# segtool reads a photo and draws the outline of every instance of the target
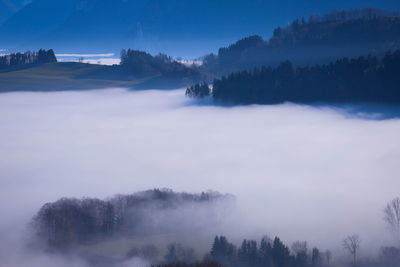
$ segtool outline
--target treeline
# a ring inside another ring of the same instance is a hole
[[[290,61],[283,62],[277,68],[267,67],[257,68],[252,71],[244,71],[233,73],[226,77],[214,80],[211,91],[207,84],[199,84],[188,88],[185,93],[191,97],[199,98],[211,95],[217,103],[234,104],[273,104],[287,102],[309,103],[316,102],[333,102],[337,103],[348,102],[400,103],[400,50],[393,53],[388,52],[382,59],[371,56],[354,59],[343,58],[331,64],[300,67],[295,68]]]
[[[212,248],[208,257],[221,263],[227,266],[255,266],[253,267],[261,266],[265,267],[282,266],[288,267],[327,266],[331,263],[331,251],[322,252],[317,248],[313,248],[309,253],[306,242],[295,242],[292,247],[292,253],[289,247],[284,244],[277,236],[273,240],[267,237],[264,237],[259,244],[254,240],[243,240],[241,246],[237,248],[233,244],[228,242],[224,236],[216,236]]]
[[[159,54],[155,56],[145,52],[130,49],[126,50],[125,49],[121,51],[121,62],[120,64],[126,72],[133,74],[139,77],[162,75],[169,77],[191,77],[191,78],[199,76],[199,74],[195,68],[189,68],[182,64],[174,60],[170,57],[164,54]]]
[[[81,199],[74,199],[64,198],[53,203],[48,203],[43,206],[33,220],[32,225],[35,238],[43,243],[48,249],[59,250],[67,249],[77,245],[84,245],[101,241],[107,238],[118,236],[130,237],[140,235],[151,234],[155,234],[159,231],[165,234],[169,229],[162,219],[168,220],[169,212],[180,209],[181,213],[185,216],[184,208],[195,211],[204,203],[214,203],[220,200],[227,200],[229,196],[220,194],[215,192],[209,192],[198,194],[178,193],[165,189],[162,190],[156,189],[128,195],[119,195],[107,200],[102,200],[89,198]],[[184,227],[183,223],[180,227]]]
[[[160,266],[218,266],[241,267],[249,266],[256,267],[317,267],[328,266],[332,264],[332,254],[329,250],[322,252],[316,247],[309,251],[306,242],[295,241],[290,248],[281,241],[279,237],[272,239],[268,237],[262,238],[260,243],[254,240],[244,240],[238,248],[235,244],[229,242],[225,236],[216,236],[209,251],[204,257],[203,262],[198,262],[193,248],[184,247],[180,244],[176,243],[169,244],[165,255]],[[137,253],[128,253],[127,259],[138,257],[151,262],[155,257],[158,252],[155,247],[147,246],[141,249],[137,249],[131,250]]]
[[[53,50],[52,49],[48,50],[45,50],[41,49],[37,52],[34,52],[28,51],[24,53],[13,53],[2,56],[0,56],[0,69],[2,69],[17,66],[42,63],[52,63],[57,62],[57,60]]]
[[[225,267],[222,264],[215,261],[212,261],[206,260],[204,261],[193,263],[177,262],[164,264],[154,265],[151,266],[154,267]]]
[[[203,261],[198,262],[195,256],[193,249],[184,247],[176,243],[168,245],[167,251],[162,264],[156,265],[166,267],[207,266],[248,267],[317,267],[338,266],[333,254],[330,250],[321,251],[317,246],[309,249],[306,241],[294,241],[290,247],[283,242],[278,236],[273,239],[266,236],[262,238],[259,243],[255,240],[244,240],[239,247],[232,243],[224,236],[216,236],[209,251],[204,257]],[[378,259],[364,259],[355,257],[350,264],[351,266],[366,267],[398,267],[400,260],[400,249],[396,247],[381,247]],[[152,258],[146,256],[150,253],[131,254],[128,258],[139,257],[147,260],[151,262]],[[357,246],[355,253],[359,252],[360,246]],[[349,255],[351,259],[353,255]]]
[[[298,18],[286,27],[279,27],[274,30],[273,35],[268,41],[264,40],[259,36],[252,36],[242,39],[228,47],[220,48],[217,55],[211,54],[205,57],[203,67],[214,73],[225,75],[234,71],[264,66],[277,66],[283,60],[287,59],[296,65],[319,64],[327,63],[341,57],[356,57],[367,54],[373,54],[382,57],[386,51],[400,49],[400,17],[398,12],[368,8],[364,9],[354,9],[347,11],[337,11],[321,16],[313,15],[307,20]]]
[[[372,20],[377,18],[384,17],[390,17],[399,16],[399,12],[395,10],[385,10],[377,8],[353,8],[349,10],[336,10],[336,9],[329,13],[322,15],[315,14],[311,14],[307,22],[310,23],[325,22],[345,20],[362,19]],[[304,22],[304,19],[301,21]]]
[[[282,46],[326,45],[331,43],[338,44],[346,42],[353,42],[357,43],[366,42],[375,42],[399,40],[400,20],[398,11],[392,11],[370,8],[352,9],[348,11],[344,10],[340,11],[335,10],[331,13],[320,16],[315,14],[311,15],[308,21],[301,19],[297,19],[287,26],[283,28],[279,27],[273,31],[273,36],[269,41],[267,45],[271,47]]]

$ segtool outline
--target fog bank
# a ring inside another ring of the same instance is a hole
[[[176,191],[199,192],[210,189],[235,195],[242,215],[236,220],[231,220],[225,234],[234,238],[259,238],[261,234],[278,235],[288,243],[295,240],[308,240],[311,245],[341,251],[341,240],[348,234],[358,233],[362,240],[361,254],[392,241],[382,219],[386,202],[399,195],[400,149],[400,120],[378,114],[359,113],[359,108],[350,109],[305,106],[290,104],[267,106],[221,107],[198,104],[184,97],[184,90],[166,91],[128,91],[119,89],[81,92],[33,93],[9,93],[0,95],[0,171],[0,212],[2,216],[0,227],[0,248],[19,243],[15,236],[7,234],[16,229],[20,233],[42,204],[64,197],[108,197],[118,193],[125,194],[153,188],[171,188]],[[7,255],[11,267],[14,255]]]

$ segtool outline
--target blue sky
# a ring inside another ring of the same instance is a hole
[[[268,40],[274,29],[279,26],[285,26],[296,18],[307,17],[312,13],[321,14],[330,12],[334,9],[344,9],[368,7],[396,10],[400,10],[400,1],[390,0],[310,0],[306,1],[292,0],[217,0],[93,0],[89,1],[75,0],[36,0],[0,27],[0,49],[19,50],[34,50],[40,48],[54,48],[57,53],[112,53],[119,54],[120,48],[131,48],[145,50],[153,54],[163,52],[175,57],[179,56],[190,58],[201,56],[210,52],[216,52],[220,47],[228,45],[246,36],[257,34]],[[76,6],[73,1],[83,2]]]

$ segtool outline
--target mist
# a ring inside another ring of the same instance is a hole
[[[47,93],[8,93],[0,95],[0,171],[0,213],[0,257],[7,266],[45,266],[56,260],[58,266],[83,266],[78,259],[54,259],[50,256],[22,254],[22,240],[28,223],[43,204],[65,197],[94,197],[103,199],[118,194],[127,194],[153,188],[170,188],[176,191],[197,192],[212,190],[235,195],[237,208],[235,216],[228,216],[221,231],[235,242],[243,238],[259,238],[264,235],[279,236],[288,244],[296,240],[306,240],[312,245],[344,254],[341,243],[348,234],[358,233],[362,239],[361,254],[368,255],[383,245],[394,242],[383,220],[383,209],[386,203],[399,194],[400,148],[400,121],[392,111],[388,113],[371,112],[360,106],[311,106],[290,104],[263,106],[217,107],[185,98],[183,89],[171,91],[131,91],[120,89]]]

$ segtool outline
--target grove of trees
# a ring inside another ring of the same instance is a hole
[[[87,198],[81,199],[74,199],[64,198],[52,203],[48,203],[44,205],[33,219],[32,226],[35,238],[45,245],[44,246],[51,250],[60,251],[68,249],[78,245],[85,245],[101,241],[116,236],[124,236],[129,237],[146,234],[155,234],[155,231],[166,231],[170,229],[163,228],[162,221],[158,222],[163,218],[167,219],[168,211],[172,211],[186,206],[195,210],[200,204],[213,202],[230,198],[230,196],[221,194],[214,192],[209,192],[198,194],[178,193],[165,189],[161,190],[155,189],[128,195],[118,195],[107,200],[103,200]],[[161,212],[166,212],[166,216],[160,216]]]
[[[5,69],[10,67],[27,65],[31,64],[48,63],[52,63],[57,62],[57,60],[53,50],[52,49],[48,50],[45,50],[41,49],[37,52],[30,52],[30,51],[23,53],[13,53],[1,56],[0,57],[0,69]]]
[[[392,53],[388,51],[382,59],[371,56],[353,59],[343,58],[329,64],[300,67],[295,68],[290,61],[282,62],[277,68],[267,67],[257,68],[252,71],[240,71],[213,81],[212,90],[207,91],[206,85],[200,84],[188,88],[186,92],[187,96],[202,98],[206,96],[208,92],[217,103],[228,104],[273,104],[287,102],[309,103],[318,102],[338,103],[351,102],[400,103],[400,49]]]
[[[187,67],[184,65],[174,60],[170,57],[164,54],[159,54],[153,57],[151,54],[141,51],[129,49],[127,50],[123,49],[121,52],[121,61],[120,65],[126,72],[134,74],[138,77],[153,76],[162,75],[170,77],[193,77],[199,75],[196,69]]]
[[[243,240],[242,244],[238,248],[233,244],[228,241],[226,237],[222,236],[216,236],[210,252],[206,257],[207,258],[221,263],[226,266],[251,266],[276,267],[274,266],[291,267],[326,266],[330,259],[330,252],[322,252],[317,248],[313,248],[310,253],[307,248],[306,242],[295,242],[292,247],[297,247],[300,243],[303,245],[300,249],[291,249],[287,246],[277,237],[271,239],[267,237],[262,238],[259,244],[254,240]]]

